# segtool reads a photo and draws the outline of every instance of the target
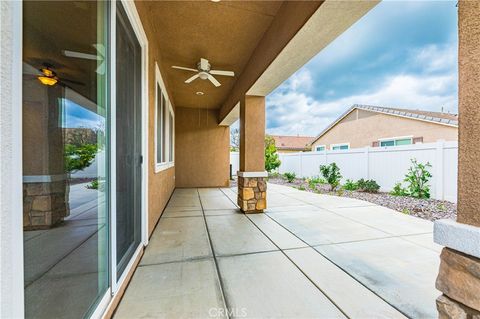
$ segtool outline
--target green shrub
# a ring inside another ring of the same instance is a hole
[[[281,165],[275,144],[275,140],[270,136],[266,135],[265,138],[265,148],[264,152],[265,156],[265,169],[267,172],[271,172],[278,168]]]
[[[324,180],[321,178],[317,176],[314,177],[308,178],[307,177],[306,181],[311,189],[316,189],[316,186],[319,184],[324,184]]]
[[[358,184],[355,182],[349,179],[348,178],[343,186],[343,189],[351,191],[354,191],[358,189]]]
[[[340,173],[340,170],[336,163],[332,163],[328,165],[321,165],[320,167],[320,171],[322,175],[330,186],[332,191],[336,189],[340,183],[342,176]]]
[[[288,183],[292,183],[295,179],[296,178],[296,174],[293,172],[288,172],[284,173],[285,180],[286,178],[288,182]]]
[[[91,181],[91,183],[86,186],[86,188],[91,189],[93,189],[98,190],[99,184],[98,179],[93,179],[95,180]]]
[[[432,176],[432,174],[428,171],[431,166],[429,162],[425,164],[420,163],[415,159],[411,159],[412,165],[409,169],[406,175],[404,180],[407,184],[407,190],[409,195],[416,198],[430,198],[430,187],[428,183]]]
[[[403,188],[401,183],[399,182],[397,183],[396,183],[393,189],[390,193],[391,195],[398,196],[408,196],[408,191],[404,188]]]
[[[304,185],[300,185],[298,188],[298,189],[303,191],[306,190],[306,189]]]
[[[358,188],[358,190],[365,192],[372,193],[377,193],[380,188],[380,187],[376,181],[374,180],[366,180],[362,178],[363,179],[358,180],[357,184]]]

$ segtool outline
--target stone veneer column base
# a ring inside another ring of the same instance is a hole
[[[67,204],[66,197],[68,193],[66,180],[59,181],[26,183],[23,184],[23,214],[24,230],[46,229],[50,228],[59,222],[63,220],[63,218],[69,215],[68,202]]]
[[[449,248],[444,248],[440,256],[441,260],[439,272],[436,282],[436,288],[444,294],[437,299],[437,307],[440,319],[453,318],[476,319],[480,319],[480,259],[462,253]]]
[[[245,213],[262,213],[266,208],[266,195],[267,185],[265,177],[248,177],[238,176],[238,192],[237,203],[241,210]]]

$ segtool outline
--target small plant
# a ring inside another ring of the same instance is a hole
[[[332,191],[336,189],[340,183],[342,176],[340,173],[340,169],[335,162],[328,165],[321,165],[320,167],[320,171],[322,175],[330,186]]]
[[[280,178],[281,176],[281,174],[275,171],[276,172],[271,172],[267,175],[269,175],[269,178]]]
[[[303,191],[306,190],[306,189],[304,185],[300,185],[298,188],[298,189]]]
[[[91,183],[86,186],[87,189],[93,189],[98,190],[99,184],[98,179],[94,179]]]
[[[404,188],[400,182],[397,182],[394,187],[390,193],[391,195],[396,196],[408,196],[408,191]]]
[[[420,163],[415,159],[411,159],[412,165],[409,169],[406,175],[404,180],[407,184],[408,194],[413,197],[418,198],[430,198],[430,187],[428,183],[432,176],[428,169],[431,168],[431,164],[428,162],[425,164]]]
[[[447,210],[445,204],[443,203],[441,203],[437,205],[437,209],[441,211],[445,211]]]
[[[411,213],[412,212],[408,209],[406,208],[405,207],[402,211],[403,214],[410,215]]]
[[[376,181],[374,180],[366,180],[362,178],[363,179],[358,180],[357,184],[358,188],[358,190],[365,192],[372,193],[377,193],[380,188],[380,187]]]
[[[296,178],[296,174],[293,172],[288,172],[284,173],[285,180],[286,178],[288,182],[288,183],[292,183],[295,179]]]
[[[341,196],[340,197],[344,195],[344,189],[340,188],[336,191],[337,196]]]
[[[315,177],[307,178],[306,181],[308,184],[310,189],[315,190],[318,184],[322,184],[323,181],[325,181],[321,178],[317,176]]]
[[[343,189],[346,190],[350,191],[354,191],[358,189],[358,184],[352,180],[349,179],[348,178],[343,186]]]

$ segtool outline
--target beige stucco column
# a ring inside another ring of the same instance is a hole
[[[459,26],[459,145],[458,178],[458,203],[457,222],[444,220],[435,223],[434,240],[445,247],[441,254],[441,263],[435,287],[444,293],[436,300],[440,318],[480,318],[480,189],[479,185],[480,177],[480,152],[477,145],[480,140],[480,1],[460,1],[458,10]]]
[[[250,213],[262,212],[266,207],[266,178],[264,152],[265,124],[265,96],[251,96],[245,95],[240,102],[240,170],[238,173],[238,204],[243,212]]]

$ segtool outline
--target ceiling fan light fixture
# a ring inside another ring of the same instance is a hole
[[[54,85],[59,81],[53,77],[43,76],[38,76],[38,79],[43,85],[52,86]]]
[[[208,73],[204,72],[200,72],[199,75],[200,79],[204,80],[208,79]]]

